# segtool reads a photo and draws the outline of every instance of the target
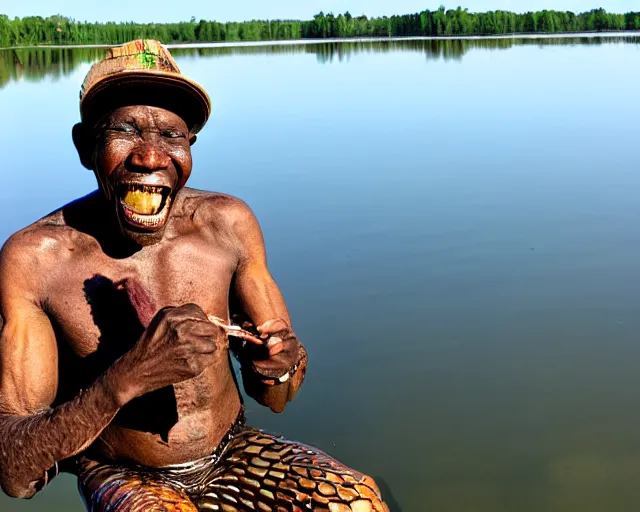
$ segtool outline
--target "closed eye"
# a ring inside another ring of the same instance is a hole
[[[123,123],[119,123],[105,127],[105,131],[111,131],[129,134],[136,134],[138,130],[137,131],[136,127],[129,124]]]
[[[185,134],[179,131],[175,130],[162,130],[160,134],[164,137],[171,138],[186,138]]]

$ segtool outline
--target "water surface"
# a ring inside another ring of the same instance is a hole
[[[195,146],[191,186],[237,194],[251,205],[263,225],[271,269],[288,302],[296,330],[310,352],[310,370],[303,390],[284,415],[276,416],[248,400],[248,415],[252,424],[315,445],[379,479],[395,511],[476,512],[591,511],[626,512],[640,505],[640,286],[638,130],[640,39],[607,37],[590,39],[424,41],[247,48],[183,49],[174,52],[183,71],[206,86],[213,100],[213,116]],[[94,177],[80,166],[69,133],[78,116],[78,88],[91,63],[103,49],[0,51],[0,145],[4,168],[0,175],[0,240],[64,203],[94,189]],[[2,511],[81,510],[72,478],[62,477],[30,503],[0,499]]]

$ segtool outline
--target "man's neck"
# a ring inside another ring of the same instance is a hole
[[[129,257],[141,250],[142,246],[126,237],[122,234],[115,209],[112,203],[107,200],[100,190],[98,190],[64,207],[63,212],[65,223],[69,226],[96,239],[105,254],[112,258],[121,259]]]

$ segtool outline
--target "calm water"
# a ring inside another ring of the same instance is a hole
[[[271,268],[289,304],[296,330],[309,349],[312,364],[300,396],[281,417],[248,402],[251,423],[318,446],[379,479],[393,509],[402,512],[629,511],[640,507],[640,272],[640,200],[639,135],[640,38],[527,41],[418,42],[175,51],[182,70],[210,90],[215,114],[195,146],[192,186],[237,194],[253,207],[264,228]],[[90,63],[102,50],[0,52],[0,150],[4,169],[0,174],[0,240],[65,202],[94,189],[93,175],[80,167],[71,142],[70,128],[78,119],[78,89]],[[0,499],[2,511],[81,511],[73,480],[63,477],[30,503]]]

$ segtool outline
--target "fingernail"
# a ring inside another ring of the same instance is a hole
[[[290,377],[290,375],[291,374],[287,373],[286,374],[278,379],[280,383],[284,383],[288,381]]]

